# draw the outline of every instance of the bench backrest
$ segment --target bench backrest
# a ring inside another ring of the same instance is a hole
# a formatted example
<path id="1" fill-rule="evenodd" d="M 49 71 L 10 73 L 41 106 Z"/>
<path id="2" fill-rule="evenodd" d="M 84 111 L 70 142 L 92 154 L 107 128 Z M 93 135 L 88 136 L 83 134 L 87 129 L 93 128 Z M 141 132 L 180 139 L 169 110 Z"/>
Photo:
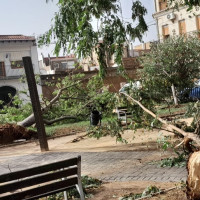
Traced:
<path id="1" fill-rule="evenodd" d="M 81 172 L 81 157 L 80 156 L 73 158 L 62 161 L 57 162 L 36 167 L 23 170 L 6 174 L 0 175 L 0 200 L 19 200 L 26 199 L 28 200 L 43 197 L 63 191 L 78 184 L 80 180 Z"/>

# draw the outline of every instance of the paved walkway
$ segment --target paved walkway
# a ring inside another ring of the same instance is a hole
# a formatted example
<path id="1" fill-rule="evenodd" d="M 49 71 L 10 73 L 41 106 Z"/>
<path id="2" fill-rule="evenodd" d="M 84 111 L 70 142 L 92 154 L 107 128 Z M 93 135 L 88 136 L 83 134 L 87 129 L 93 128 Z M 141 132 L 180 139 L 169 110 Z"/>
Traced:
<path id="1" fill-rule="evenodd" d="M 115 181 L 134 181 L 141 180 L 161 182 L 178 182 L 182 180 L 186 180 L 186 168 L 179 168 L 175 167 L 171 168 L 161 168 L 156 165 L 149 164 L 149 161 L 152 156 L 159 156 L 159 151 L 132 151 L 130 152 L 83 152 L 79 153 L 63 152 L 52 152 L 37 154 L 32 154 L 24 156 L 8 157 L 0 157 L 0 174 L 8 173 L 11 171 L 15 171 L 36 166 L 61 160 L 73 157 L 78 155 L 82 155 L 82 174 L 92 176 L 102 180 L 110 182 Z"/>

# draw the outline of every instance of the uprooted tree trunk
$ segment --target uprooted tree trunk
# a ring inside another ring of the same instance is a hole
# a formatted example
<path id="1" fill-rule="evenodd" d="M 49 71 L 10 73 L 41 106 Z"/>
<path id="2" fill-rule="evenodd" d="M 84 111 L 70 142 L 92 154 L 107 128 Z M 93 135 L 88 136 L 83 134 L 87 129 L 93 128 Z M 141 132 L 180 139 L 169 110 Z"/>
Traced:
<path id="1" fill-rule="evenodd" d="M 200 200 L 200 151 L 199 151 L 191 154 L 187 164 L 188 173 L 187 184 L 187 196 L 189 200 Z M 168 129 L 172 129 L 177 132 L 184 136 L 185 139 L 188 139 L 194 141 L 200 148 L 200 138 L 196 133 L 199 132 L 200 123 L 199 121 L 198 126 L 195 132 L 195 133 L 188 133 L 177 127 L 165 120 L 157 116 L 151 111 L 149 110 L 145 107 L 138 101 L 133 98 L 127 94 L 125 93 L 121 93 L 124 95 L 130 100 L 137 104 L 138 105 L 146 112 L 159 121 L 163 124 L 165 124 Z"/>

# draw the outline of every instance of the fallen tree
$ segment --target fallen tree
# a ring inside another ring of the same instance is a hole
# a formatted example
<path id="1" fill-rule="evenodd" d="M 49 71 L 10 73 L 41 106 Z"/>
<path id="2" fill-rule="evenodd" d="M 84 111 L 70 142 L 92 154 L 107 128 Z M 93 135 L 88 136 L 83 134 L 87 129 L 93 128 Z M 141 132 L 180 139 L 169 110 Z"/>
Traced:
<path id="1" fill-rule="evenodd" d="M 57 95 L 47 104 L 49 105 L 44 105 L 46 106 L 42 108 L 42 114 L 46 113 L 53 105 L 54 104 L 59 100 L 63 92 L 68 89 L 73 87 L 74 86 L 75 86 L 84 81 L 88 79 L 82 79 L 84 80 L 80 80 L 75 83 L 70 85 L 66 87 L 60 88 L 57 93 Z M 25 127 L 28 127 L 34 124 L 35 122 L 34 114 L 32 113 L 31 115 L 26 118 L 22 121 L 18 122 L 17 125 Z M 52 124 L 59 121 L 66 119 L 74 119 L 77 117 L 73 116 L 68 116 L 64 117 L 61 117 L 57 119 L 53 120 L 50 121 L 45 119 L 44 122 L 46 124 Z"/>
<path id="2" fill-rule="evenodd" d="M 184 141 L 181 144 L 189 145 L 188 150 L 192 153 L 189 158 L 187 165 L 188 174 L 187 183 L 187 196 L 189 200 L 199 200 L 200 198 L 200 172 L 199 174 L 200 168 L 200 151 L 194 152 L 192 152 L 193 150 L 189 144 L 189 142 L 193 141 L 198 145 L 196 146 L 200 147 L 200 138 L 198 134 L 197 134 L 200 127 L 199 126 L 199 122 L 198 120 L 197 127 L 194 133 L 189 132 L 191 133 L 186 132 L 172 124 L 165 120 L 164 120 L 145 107 L 141 102 L 133 98 L 125 92 L 120 93 L 127 97 L 129 101 L 131 101 L 136 104 L 141 108 L 147 113 L 166 126 L 167 129 L 176 131 L 184 137 Z"/>
<path id="3" fill-rule="evenodd" d="M 165 120 L 159 117 L 151 111 L 144 107 L 140 102 L 133 98 L 129 95 L 127 93 L 123 93 L 123 91 L 121 94 L 125 95 L 128 99 L 132 101 L 138 105 L 147 113 L 166 126 L 169 130 L 173 130 L 176 131 L 182 135 L 184 136 L 182 137 L 188 138 L 196 142 L 199 147 L 200 147 L 200 138 L 197 134 L 193 133 L 190 133 L 186 132 L 172 124 Z"/>

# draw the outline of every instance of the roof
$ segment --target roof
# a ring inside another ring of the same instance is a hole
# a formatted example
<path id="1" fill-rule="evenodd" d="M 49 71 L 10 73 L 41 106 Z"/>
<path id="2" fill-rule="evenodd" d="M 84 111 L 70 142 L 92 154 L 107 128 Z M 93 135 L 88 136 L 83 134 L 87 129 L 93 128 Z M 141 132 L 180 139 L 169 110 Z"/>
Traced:
<path id="1" fill-rule="evenodd" d="M 51 62 L 55 62 L 70 61 L 76 61 L 77 59 L 75 55 L 73 54 L 69 55 L 60 57 L 49 57 L 51 56 L 47 57 L 43 57 L 43 61 L 46 65 L 47 66 L 51 65 L 50 64 L 50 60 Z"/>
<path id="2" fill-rule="evenodd" d="M 51 61 L 59 61 L 72 60 L 76 59 L 75 55 L 73 54 L 69 55 L 60 57 L 50 57 Z"/>
<path id="3" fill-rule="evenodd" d="M 18 34 L 20 35 L 0 35 L 0 41 L 35 41 L 35 37 L 33 36 L 26 36 L 22 35 Z"/>

